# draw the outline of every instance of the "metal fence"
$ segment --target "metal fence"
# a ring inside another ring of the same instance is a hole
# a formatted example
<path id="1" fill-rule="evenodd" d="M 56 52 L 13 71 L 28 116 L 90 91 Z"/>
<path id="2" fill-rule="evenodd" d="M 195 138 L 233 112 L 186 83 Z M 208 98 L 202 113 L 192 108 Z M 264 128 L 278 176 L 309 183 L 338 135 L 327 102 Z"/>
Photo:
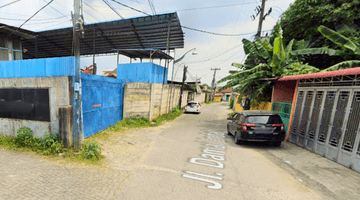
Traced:
<path id="1" fill-rule="evenodd" d="M 283 102 L 273 102 L 272 106 L 271 111 L 273 111 L 279 114 L 285 126 L 285 130 L 287 133 L 287 128 L 289 125 L 289 121 L 291 113 L 291 109 L 292 105 L 291 103 Z"/>
<path id="2" fill-rule="evenodd" d="M 360 87 L 351 85 L 337 85 L 334 83 L 324 86 L 312 85 L 306 82 L 306 85 L 301 85 L 298 91 L 296 105 L 291 126 L 290 141 L 298 145 L 336 162 L 360 172 L 360 147 L 359 143 L 360 137 Z"/>
<path id="3" fill-rule="evenodd" d="M 115 79 L 107 77 L 93 75 L 87 74 L 81 74 L 82 88 L 82 94 L 83 116 L 84 138 L 88 137 L 110 126 L 115 124 L 122 119 L 123 111 L 123 90 L 125 83 L 123 80 Z"/>

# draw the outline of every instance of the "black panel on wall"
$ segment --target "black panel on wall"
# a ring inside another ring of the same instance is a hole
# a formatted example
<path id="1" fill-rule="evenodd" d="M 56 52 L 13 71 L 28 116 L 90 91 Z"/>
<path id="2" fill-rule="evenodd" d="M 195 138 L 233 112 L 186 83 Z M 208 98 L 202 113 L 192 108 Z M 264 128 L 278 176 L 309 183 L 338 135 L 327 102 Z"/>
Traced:
<path id="1" fill-rule="evenodd" d="M 46 121 L 50 122 L 49 92 L 49 89 L 0 89 L 0 118 L 6 118 L 21 119 L 41 121 Z"/>

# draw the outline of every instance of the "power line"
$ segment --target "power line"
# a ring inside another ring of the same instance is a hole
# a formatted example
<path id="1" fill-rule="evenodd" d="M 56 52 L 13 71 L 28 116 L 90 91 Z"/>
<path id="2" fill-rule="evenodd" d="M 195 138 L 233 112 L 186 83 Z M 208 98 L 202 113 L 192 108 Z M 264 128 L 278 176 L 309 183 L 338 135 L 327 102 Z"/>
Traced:
<path id="1" fill-rule="evenodd" d="M 188 27 L 184 26 L 180 26 L 183 28 L 185 28 L 191 30 L 200 32 L 214 35 L 223 36 L 237 36 L 250 35 L 256 33 L 256 32 L 243 33 L 237 34 L 226 34 L 211 32 L 198 29 Z"/>
<path id="2" fill-rule="evenodd" d="M 30 20 L 43 9 L 49 5 L 49 4 L 53 2 L 53 0 L 52 0 L 49 2 L 36 12 L 28 19 L 21 25 L 18 27 L 16 31 L 20 28 L 26 23 Z"/>
<path id="3" fill-rule="evenodd" d="M 34 19 L 31 21 L 50 21 L 60 19 L 68 16 L 62 16 L 60 17 L 55 18 L 43 19 Z M 0 16 L 0 19 L 6 20 L 19 21 L 23 21 L 27 19 L 21 19 L 7 18 L 1 18 Z"/>
<path id="4" fill-rule="evenodd" d="M 177 10 L 178 11 L 192 11 L 196 10 L 209 9 L 215 8 L 228 7 L 236 6 L 241 5 L 254 4 L 254 2 L 249 3 L 251 2 L 247 3 L 243 3 L 235 4 L 222 5 L 214 6 L 206 7 L 192 8 Z"/>
<path id="5" fill-rule="evenodd" d="M 22 1 L 20 0 L 16 0 L 14 1 L 9 3 L 2 6 L 0 6 L 0 8 L 2 8 L 10 5 L 19 1 Z"/>
<path id="6" fill-rule="evenodd" d="M 213 59 L 223 55 L 243 45 L 241 44 L 239 45 L 238 45 L 228 50 L 223 53 L 211 58 L 205 60 L 199 61 L 197 61 L 189 63 L 188 64 L 200 63 L 212 60 Z"/>
<path id="7" fill-rule="evenodd" d="M 51 8 L 59 13 L 63 16 L 67 16 L 65 15 L 58 10 L 54 8 L 54 7 L 50 5 Z M 47 1 L 43 0 L 44 2 L 49 3 Z"/>
<path id="8" fill-rule="evenodd" d="M 148 14 L 147 13 L 134 8 L 119 2 L 115 0 L 110 0 L 112 1 L 119 4 L 123 6 L 131 9 L 144 14 L 146 15 L 150 15 Z"/>
<path id="9" fill-rule="evenodd" d="M 153 1 L 152 0 L 148 0 L 149 5 L 153 14 L 156 14 L 155 8 L 153 4 Z"/>
<path id="10" fill-rule="evenodd" d="M 120 18 L 125 19 L 119 14 L 121 13 L 118 13 L 116 9 L 106 0 L 103 0 L 103 2 L 109 6 Z"/>
<path id="11" fill-rule="evenodd" d="M 85 2 L 83 3 L 92 9 L 96 12 L 100 14 L 101 15 L 106 18 L 106 16 L 105 16 L 101 13 L 99 12 L 90 5 L 87 3 Z"/>

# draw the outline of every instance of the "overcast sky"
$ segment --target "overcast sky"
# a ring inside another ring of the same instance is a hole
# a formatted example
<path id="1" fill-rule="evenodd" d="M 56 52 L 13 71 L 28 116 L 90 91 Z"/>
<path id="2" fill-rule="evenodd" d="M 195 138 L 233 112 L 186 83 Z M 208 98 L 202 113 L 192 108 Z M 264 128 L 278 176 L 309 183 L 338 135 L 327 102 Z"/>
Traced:
<path id="1" fill-rule="evenodd" d="M 257 30 L 259 16 L 254 21 L 249 17 L 256 14 L 255 8 L 261 4 L 260 0 L 152 0 L 156 13 L 178 12 L 181 25 L 206 31 L 225 34 L 231 34 L 252 33 L 247 35 L 232 37 L 224 36 L 220 36 L 194 31 L 182 28 L 185 35 L 185 45 L 183 49 L 176 49 L 176 58 L 178 58 L 190 49 L 196 47 L 198 54 L 194 56 L 188 53 L 179 65 L 175 65 L 175 80 L 180 81 L 182 78 L 182 68 L 185 63 L 188 67 L 189 74 L 187 81 L 194 81 L 196 76 L 201 78 L 201 83 L 206 83 L 210 85 L 213 77 L 213 72 L 211 68 L 221 68 L 216 75 L 216 80 L 228 75 L 228 71 L 236 68 L 230 66 L 234 62 L 241 63 L 244 59 L 244 54 L 241 39 L 246 38 L 252 40 Z M 54 0 L 51 4 L 40 12 L 31 20 L 25 24 L 22 28 L 38 31 L 72 26 L 70 13 L 73 9 L 73 0 Z M 28 18 L 51 0 L 1 0 L 0 4 L 0 22 L 15 26 L 19 26 Z M 119 17 L 101 0 L 83 0 L 84 10 L 84 18 L 86 23 L 119 19 Z M 271 30 L 280 16 L 289 6 L 295 0 L 267 0 L 265 11 L 268 11 L 271 6 L 272 10 L 271 14 L 267 16 L 263 24 L 263 30 Z M 106 68 L 116 68 L 116 56 L 104 56 L 95 58 L 98 66 L 98 75 Z M 151 14 L 152 12 L 148 0 L 118 0 L 122 3 Z M 144 16 L 143 14 L 121 6 L 110 0 L 108 0 L 124 18 Z M 92 58 L 81 58 L 81 67 L 92 65 Z M 120 63 L 129 63 L 128 57 L 120 57 Z M 171 63 L 169 71 L 169 77 L 171 77 L 172 67 Z M 2 6 L 15 1 L 15 3 L 2 8 Z"/>

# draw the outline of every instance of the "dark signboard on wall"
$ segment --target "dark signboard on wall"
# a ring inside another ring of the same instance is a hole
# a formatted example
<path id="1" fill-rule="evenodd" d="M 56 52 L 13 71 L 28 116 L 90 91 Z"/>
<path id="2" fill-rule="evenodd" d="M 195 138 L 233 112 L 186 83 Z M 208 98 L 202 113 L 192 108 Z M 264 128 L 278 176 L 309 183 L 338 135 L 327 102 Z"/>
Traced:
<path id="1" fill-rule="evenodd" d="M 0 89 L 0 118 L 4 118 L 21 119 L 41 121 L 46 121 L 50 122 L 49 92 L 49 89 Z"/>

